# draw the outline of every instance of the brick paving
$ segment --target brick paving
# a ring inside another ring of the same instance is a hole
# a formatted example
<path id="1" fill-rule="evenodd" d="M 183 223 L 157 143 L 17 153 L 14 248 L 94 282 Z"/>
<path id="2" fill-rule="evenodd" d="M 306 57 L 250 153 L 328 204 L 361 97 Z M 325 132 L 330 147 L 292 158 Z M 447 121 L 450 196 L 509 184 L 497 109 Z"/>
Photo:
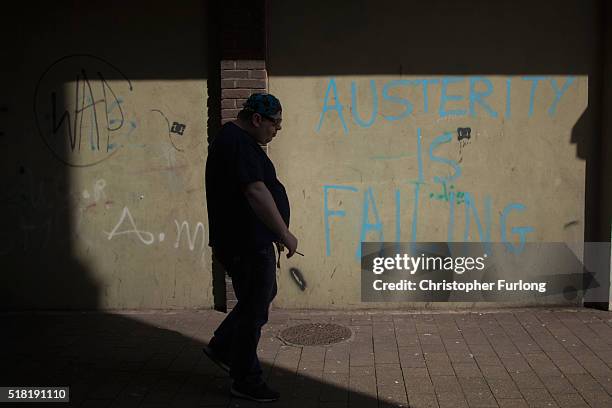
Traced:
<path id="1" fill-rule="evenodd" d="M 262 335 L 259 352 L 268 382 L 282 393 L 281 401 L 263 405 L 281 407 L 441 407 L 612 407 L 612 313 L 587 309 L 502 309 L 485 311 L 447 312 L 423 312 L 393 311 L 359 312 L 274 311 Z M 71 403 L 49 406 L 108 407 L 250 407 L 261 405 L 229 397 L 229 377 L 204 357 L 201 348 L 225 314 L 213 311 L 145 312 L 99 313 L 0 313 L 2 329 L 2 386 L 48 386 L 71 385 Z M 353 333 L 352 339 L 335 345 L 298 347 L 284 344 L 277 336 L 282 329 L 298 324 L 328 322 L 349 326 Z M 46 405 L 20 403 L 19 407 Z"/>

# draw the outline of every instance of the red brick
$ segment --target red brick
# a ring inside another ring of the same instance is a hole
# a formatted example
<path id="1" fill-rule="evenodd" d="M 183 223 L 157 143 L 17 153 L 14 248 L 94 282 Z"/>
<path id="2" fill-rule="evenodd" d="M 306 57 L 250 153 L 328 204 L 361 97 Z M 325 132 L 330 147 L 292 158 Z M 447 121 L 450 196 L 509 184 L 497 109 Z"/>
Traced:
<path id="1" fill-rule="evenodd" d="M 222 60 L 220 64 L 221 69 L 224 70 L 234 70 L 236 67 L 236 61 L 234 60 Z"/>
<path id="2" fill-rule="evenodd" d="M 252 91 L 253 90 L 247 89 L 222 89 L 222 98 L 234 98 L 238 99 L 247 98 L 251 95 Z"/>
<path id="3" fill-rule="evenodd" d="M 221 102 L 221 108 L 224 109 L 235 109 L 236 107 L 236 99 L 223 99 Z"/>
<path id="4" fill-rule="evenodd" d="M 254 72 L 255 71 L 245 70 L 222 70 L 221 73 L 221 78 L 224 79 L 245 79 L 249 78 L 252 72 Z M 256 77 L 251 77 L 254 78 L 258 78 Z"/>
<path id="5" fill-rule="evenodd" d="M 238 79 L 240 80 L 236 80 L 236 88 L 240 88 L 266 89 L 266 81 L 261 79 Z"/>
<path id="6" fill-rule="evenodd" d="M 267 71 L 265 70 L 248 70 L 250 71 L 245 71 L 249 73 L 249 77 L 255 79 L 266 79 L 267 77 Z"/>
<path id="7" fill-rule="evenodd" d="M 221 117 L 224 119 L 225 118 L 236 118 L 240 110 L 238 109 L 222 109 L 221 113 Z"/>
<path id="8" fill-rule="evenodd" d="M 238 87 L 236 85 L 236 80 L 232 79 L 222 79 L 221 82 L 221 88 L 223 89 L 234 88 Z"/>
<path id="9" fill-rule="evenodd" d="M 264 69 L 265 67 L 265 61 L 263 60 L 240 60 L 236 61 L 236 68 L 239 69 Z"/>

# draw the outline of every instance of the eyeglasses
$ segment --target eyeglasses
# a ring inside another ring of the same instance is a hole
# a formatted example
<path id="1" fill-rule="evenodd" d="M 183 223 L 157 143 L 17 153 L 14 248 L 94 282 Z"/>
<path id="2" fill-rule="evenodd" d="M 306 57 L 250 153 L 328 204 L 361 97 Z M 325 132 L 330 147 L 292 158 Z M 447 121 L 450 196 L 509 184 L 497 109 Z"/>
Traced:
<path id="1" fill-rule="evenodd" d="M 279 128 L 281 126 L 282 118 L 276 118 L 276 119 L 269 116 L 268 115 L 260 114 L 262 117 L 263 118 L 274 123 L 275 127 Z"/>

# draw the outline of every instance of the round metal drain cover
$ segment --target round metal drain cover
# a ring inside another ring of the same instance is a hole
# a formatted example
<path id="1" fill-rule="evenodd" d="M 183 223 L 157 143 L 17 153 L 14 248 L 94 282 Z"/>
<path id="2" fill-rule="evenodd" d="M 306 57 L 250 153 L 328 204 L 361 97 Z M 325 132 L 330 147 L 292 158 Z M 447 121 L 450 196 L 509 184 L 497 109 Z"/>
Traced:
<path id="1" fill-rule="evenodd" d="M 280 334 L 281 339 L 288 343 L 298 345 L 327 345 L 340 342 L 351 337 L 351 331 L 346 327 L 337 324 L 323 323 L 310 323 L 293 326 L 283 330 Z"/>

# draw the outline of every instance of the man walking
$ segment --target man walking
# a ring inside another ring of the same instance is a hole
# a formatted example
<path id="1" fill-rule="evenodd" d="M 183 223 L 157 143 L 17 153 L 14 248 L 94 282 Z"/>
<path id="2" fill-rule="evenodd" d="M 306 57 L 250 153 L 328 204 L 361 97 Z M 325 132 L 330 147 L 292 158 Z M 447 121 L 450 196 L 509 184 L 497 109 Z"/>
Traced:
<path id="1" fill-rule="evenodd" d="M 282 110 L 279 100 L 271 94 L 253 94 L 247 100 L 235 121 L 226 123 L 209 147 L 206 165 L 206 191 L 209 227 L 209 244 L 212 248 L 213 255 L 224 267 L 230 277 L 238 302 L 217 329 L 205 350 L 206 355 L 223 368 L 229 371 L 232 381 L 231 393 L 235 396 L 261 402 L 276 401 L 281 395 L 267 386 L 262 378 L 262 371 L 256 352 L 262 327 L 268 320 L 269 307 L 277 292 L 276 275 L 276 260 L 273 244 L 277 243 L 280 252 L 283 246 L 288 250 L 287 257 L 291 257 L 297 249 L 298 241 L 288 228 L 290 215 L 289 201 L 285 189 L 276 176 L 274 165 L 260 146 L 270 142 L 281 128 Z"/>

